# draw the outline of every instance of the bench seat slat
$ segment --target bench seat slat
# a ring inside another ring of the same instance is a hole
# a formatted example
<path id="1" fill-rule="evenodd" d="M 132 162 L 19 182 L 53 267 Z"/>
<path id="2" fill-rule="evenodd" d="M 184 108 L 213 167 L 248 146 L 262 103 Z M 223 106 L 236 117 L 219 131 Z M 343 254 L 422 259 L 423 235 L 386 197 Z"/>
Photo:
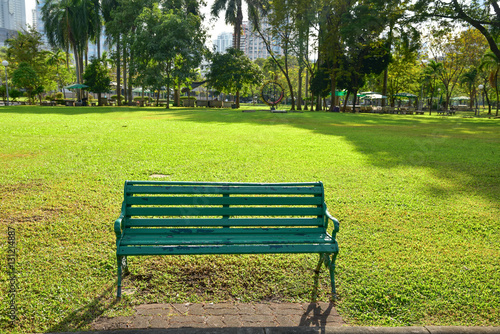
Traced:
<path id="1" fill-rule="evenodd" d="M 223 235 L 219 234 L 201 235 L 164 235 L 145 234 L 137 235 L 129 235 L 125 234 L 120 241 L 121 246 L 138 245 L 221 245 L 244 244 L 250 245 L 261 244 L 314 244 L 331 243 L 333 242 L 330 236 L 326 234 L 287 234 L 283 235 L 255 234 L 230 234 Z"/>
<path id="2" fill-rule="evenodd" d="M 141 246 L 135 247 L 119 246 L 116 253 L 121 256 L 134 255 L 182 255 L 205 254 L 260 254 L 283 253 L 334 253 L 338 252 L 338 246 L 336 242 L 331 244 L 317 244 L 305 245 L 301 244 L 295 245 L 288 244 L 278 245 L 223 245 L 191 246 Z"/>
<path id="3" fill-rule="evenodd" d="M 254 208 L 242 207 L 221 207 L 217 208 L 207 207 L 132 207 L 127 209 L 127 215 L 132 216 L 215 216 L 318 216 L 323 214 L 323 211 L 321 207 L 300 208 L 301 207 L 258 207 Z"/>
<path id="4" fill-rule="evenodd" d="M 126 196 L 126 203 L 129 205 L 209 205 L 299 205 L 303 206 L 310 205 L 322 205 L 323 201 L 322 197 L 247 197 L 202 197 L 198 196 L 188 197 L 184 197 L 142 196 Z"/>
<path id="5" fill-rule="evenodd" d="M 258 194 L 262 195 L 273 194 L 281 194 L 279 195 L 293 194 L 297 195 L 304 194 L 308 194 L 323 195 L 321 186 L 301 187 L 267 186 L 188 186 L 181 186 L 159 185 L 155 186 L 143 185 L 133 186 L 135 185 L 125 185 L 125 194 Z"/>
<path id="6" fill-rule="evenodd" d="M 201 227 L 206 226 L 210 227 L 219 226 L 233 226 L 237 227 L 244 226 L 321 226 L 325 223 L 323 218 L 278 218 L 249 219 L 242 218 L 226 219 L 220 218 L 214 219 L 207 218 L 207 219 L 196 218 L 188 219 L 177 219 L 173 218 L 169 219 L 153 218 L 130 218 L 126 221 L 125 226 L 130 227 Z"/>
<path id="7" fill-rule="evenodd" d="M 149 234 L 153 233 L 157 235 L 169 235 L 173 234 L 178 235 L 183 235 L 187 237 L 191 235 L 202 234 L 202 235 L 211 234 L 227 235 L 230 234 L 268 234 L 273 235 L 278 234 L 282 235 L 289 234 L 311 234 L 309 233 L 322 234 L 326 233 L 324 227 L 289 228 L 265 227 L 267 228 L 179 228 L 157 228 L 153 229 L 149 228 L 129 228 L 125 229 L 124 234 L 131 235 Z"/>

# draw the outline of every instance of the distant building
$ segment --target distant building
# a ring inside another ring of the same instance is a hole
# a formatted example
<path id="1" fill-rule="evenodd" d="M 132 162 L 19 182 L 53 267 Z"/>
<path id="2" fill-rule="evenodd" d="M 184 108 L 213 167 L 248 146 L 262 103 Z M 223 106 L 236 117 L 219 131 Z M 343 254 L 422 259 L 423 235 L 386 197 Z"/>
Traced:
<path id="1" fill-rule="evenodd" d="M 217 36 L 217 37 L 214 41 L 213 39 L 213 44 L 215 52 L 221 53 L 225 53 L 225 51 L 233 45 L 233 34 L 228 32 L 224 32 Z"/>
<path id="2" fill-rule="evenodd" d="M 0 0 L 0 28 L 3 28 L 11 30 L 21 30 L 26 28 L 26 21 L 25 0 Z"/>
<path id="3" fill-rule="evenodd" d="M 42 36 L 42 40 L 44 45 L 43 49 L 49 50 L 50 46 L 47 39 L 44 28 L 44 24 L 42 18 L 41 10 L 44 4 L 45 4 L 45 0 L 38 0 L 38 2 L 36 6 L 32 11 L 32 22 L 33 28 L 39 32 Z"/>
<path id="4" fill-rule="evenodd" d="M 16 30 L 11 30 L 3 28 L 0 28 L 0 46 L 6 46 L 5 41 L 8 39 L 17 37 L 18 33 Z"/>
<path id="5" fill-rule="evenodd" d="M 14 36 L 18 30 L 26 29 L 26 21 L 25 0 L 0 0 L 0 44 L 5 47 L 5 40 Z"/>
<path id="6" fill-rule="evenodd" d="M 244 21 L 242 25 L 242 31 L 243 31 L 241 39 L 240 48 L 252 61 L 258 58 L 268 58 L 270 55 L 263 40 L 257 32 L 253 32 L 253 27 L 250 22 Z M 271 41 L 271 49 L 275 55 L 283 55 L 283 51 L 279 44 L 279 40 L 276 38 L 274 38 L 267 33 L 265 33 L 266 39 Z M 266 32 L 269 28 L 268 24 L 264 23 L 262 26 L 263 31 Z"/>
<path id="7" fill-rule="evenodd" d="M 268 58 L 270 54 L 269 53 L 264 42 L 258 33 L 253 32 L 253 28 L 250 22 L 244 21 L 242 25 L 242 32 L 240 44 L 240 49 L 252 60 L 259 58 Z M 233 46 L 233 33 L 225 32 L 219 35 L 213 42 L 215 52 L 224 53 L 229 48 Z M 269 34 L 266 34 L 268 40 L 271 40 L 271 49 L 275 55 L 283 55 L 282 47 L 281 49 L 278 39 L 270 37 Z M 266 31 L 269 29 L 269 25 L 264 23 L 263 26 L 263 30 Z"/>

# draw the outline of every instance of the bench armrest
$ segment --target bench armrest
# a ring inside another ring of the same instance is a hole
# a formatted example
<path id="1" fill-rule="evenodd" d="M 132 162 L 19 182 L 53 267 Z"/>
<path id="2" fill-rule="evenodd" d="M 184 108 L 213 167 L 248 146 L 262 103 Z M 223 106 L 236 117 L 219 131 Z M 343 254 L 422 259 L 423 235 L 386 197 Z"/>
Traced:
<path id="1" fill-rule="evenodd" d="M 122 210 L 120 215 L 119 218 L 115 221 L 114 228 L 117 240 L 117 243 L 120 238 L 122 234 L 123 226 L 122 226 L 124 215 L 125 217 L 125 208 L 123 203 L 122 205 Z"/>
<path id="2" fill-rule="evenodd" d="M 334 226 L 333 232 L 335 233 L 339 232 L 339 224 L 338 220 L 331 215 L 328 211 L 327 209 L 325 212 L 325 214 L 329 220 L 331 220 L 333 222 Z"/>

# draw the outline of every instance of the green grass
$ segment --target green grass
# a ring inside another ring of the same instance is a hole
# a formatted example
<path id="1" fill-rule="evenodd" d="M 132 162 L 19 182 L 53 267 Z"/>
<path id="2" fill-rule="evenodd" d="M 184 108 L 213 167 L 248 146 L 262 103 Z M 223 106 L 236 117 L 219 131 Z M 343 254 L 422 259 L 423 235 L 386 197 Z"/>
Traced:
<path id="1" fill-rule="evenodd" d="M 0 331 L 34 332 L 88 329 L 95 317 L 127 314 L 135 304 L 159 302 L 282 301 L 311 302 L 314 267 L 318 258 L 308 255 L 140 257 L 130 258 L 132 274 L 125 279 L 124 286 L 130 294 L 115 302 L 115 245 L 113 223 L 119 214 L 125 179 L 148 180 L 153 173 L 166 175 L 165 180 L 267 182 L 324 181 L 328 208 L 342 223 L 338 238 L 341 249 L 337 265 L 338 310 L 348 323 L 354 325 L 500 325 L 500 169 L 500 120 L 456 117 L 322 113 L 318 112 L 275 114 L 264 111 L 249 113 L 233 110 L 95 107 L 87 108 L 15 106 L 0 108 Z M 18 246 L 18 324 L 16 328 L 8 327 L 8 286 L 6 268 L 7 226 L 16 227 Z M 318 299 L 326 302 L 329 297 L 329 278 L 324 268 L 319 281 Z"/>

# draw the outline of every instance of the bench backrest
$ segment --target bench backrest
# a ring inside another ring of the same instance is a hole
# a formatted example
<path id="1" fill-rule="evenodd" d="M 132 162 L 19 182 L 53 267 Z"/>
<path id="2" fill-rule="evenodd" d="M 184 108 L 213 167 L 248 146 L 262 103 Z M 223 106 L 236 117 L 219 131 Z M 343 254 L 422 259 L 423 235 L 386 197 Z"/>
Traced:
<path id="1" fill-rule="evenodd" d="M 249 183 L 169 182 L 139 181 L 126 181 L 123 206 L 125 228 L 158 227 L 196 228 L 253 227 L 270 227 L 277 228 L 282 227 L 326 229 L 326 223 L 324 197 L 324 190 L 321 182 L 311 183 L 279 183 L 271 184 Z"/>

